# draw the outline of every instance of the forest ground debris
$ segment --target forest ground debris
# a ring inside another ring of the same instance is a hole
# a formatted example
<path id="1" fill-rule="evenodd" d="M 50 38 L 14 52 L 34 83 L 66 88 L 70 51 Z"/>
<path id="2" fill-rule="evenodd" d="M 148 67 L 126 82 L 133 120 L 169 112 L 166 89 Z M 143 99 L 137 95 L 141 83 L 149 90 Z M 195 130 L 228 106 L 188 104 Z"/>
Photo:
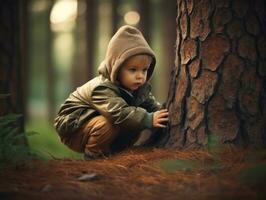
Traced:
<path id="1" fill-rule="evenodd" d="M 0 198 L 7 199 L 86 199 L 158 199 L 216 199 L 264 199 L 266 195 L 265 191 L 266 187 L 263 180 L 266 179 L 266 150 L 257 150 L 233 148 L 222 150 L 214 154 L 210 152 L 201 150 L 183 150 L 163 149 L 151 148 L 153 149 L 136 148 L 117 154 L 110 158 L 90 161 L 76 160 L 67 159 L 43 161 L 37 160 L 31 162 L 31 164 L 16 170 L 14 168 L 6 166 L 0 173 Z M 79 181 L 77 177 L 92 173 L 98 174 L 101 178 L 93 181 Z M 43 188 L 47 185 L 53 186 L 47 191 L 43 193 Z"/>

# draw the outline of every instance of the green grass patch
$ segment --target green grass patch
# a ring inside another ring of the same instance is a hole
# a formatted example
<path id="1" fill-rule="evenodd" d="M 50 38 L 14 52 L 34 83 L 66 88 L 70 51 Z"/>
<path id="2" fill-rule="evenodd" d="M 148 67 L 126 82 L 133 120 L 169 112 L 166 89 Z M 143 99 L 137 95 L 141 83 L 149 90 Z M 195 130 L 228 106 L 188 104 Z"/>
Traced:
<path id="1" fill-rule="evenodd" d="M 82 159 L 83 159 L 83 154 L 77 153 L 73 151 L 66 146 L 62 143 L 61 143 L 60 139 L 52 125 L 46 121 L 42 119 L 36 119 L 29 122 L 28 122 L 26 126 L 27 130 L 31 130 L 38 133 L 34 135 L 27 137 L 29 145 L 32 151 L 37 154 L 43 159 L 60 158 Z"/>
<path id="2" fill-rule="evenodd" d="M 179 170 L 182 171 L 191 171 L 198 170 L 200 166 L 200 162 L 195 160 L 189 160 L 171 159 L 164 159 L 166 160 L 161 160 L 155 163 L 155 165 L 160 167 L 161 168 L 165 171 L 169 173 L 175 172 Z"/>
<path id="3" fill-rule="evenodd" d="M 255 185 L 260 184 L 265 182 L 266 178 L 266 163 L 261 163 L 246 169 L 242 171 L 242 173 L 240 175 L 240 179 L 243 183 L 251 185 Z"/>

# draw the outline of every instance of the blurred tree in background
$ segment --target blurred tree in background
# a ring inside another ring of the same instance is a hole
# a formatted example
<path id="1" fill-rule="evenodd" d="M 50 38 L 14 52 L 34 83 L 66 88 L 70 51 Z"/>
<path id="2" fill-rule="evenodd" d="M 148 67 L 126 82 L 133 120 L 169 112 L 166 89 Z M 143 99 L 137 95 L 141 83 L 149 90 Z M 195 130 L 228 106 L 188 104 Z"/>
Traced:
<path id="1" fill-rule="evenodd" d="M 26 109 L 25 102 L 27 98 L 27 94 L 25 88 L 27 80 L 27 74 L 28 70 L 27 65 L 27 58 L 28 52 L 26 51 L 28 46 L 27 41 L 27 19 L 28 15 L 27 10 L 27 3 L 24 4 L 20 1 L 14 0 L 2 2 L 0 8 L 0 34 L 1 32 L 0 39 L 0 117 L 7 115 L 11 113 L 17 113 L 24 114 Z M 20 116 L 13 125 L 17 133 L 24 131 L 24 124 L 25 118 Z M 23 142 L 26 143 L 25 139 Z"/>
<path id="2" fill-rule="evenodd" d="M 26 134 L 24 130 L 24 127 L 26 108 L 25 102 L 28 98 L 27 91 L 25 87 L 28 80 L 28 74 L 26 73 L 28 69 L 27 61 L 28 51 L 27 53 L 28 45 L 27 43 L 28 39 L 27 31 L 28 25 L 28 21 L 27 2 L 15 0 L 1 2 L 0 7 L 0 167 L 7 162 L 24 162 L 30 155 L 30 151 L 27 145 L 27 141 Z"/>
<path id="3" fill-rule="evenodd" d="M 28 40 L 27 35 L 27 19 L 28 15 L 27 10 L 27 3 L 25 2 L 14 0 L 2 2 L 0 6 L 0 26 L 1 30 L 0 41 L 0 116 L 4 116 L 11 113 L 16 113 L 25 114 L 25 101 L 28 97 L 25 88 L 25 83 L 27 83 L 28 79 L 26 72 L 28 70 L 27 65 L 27 51 L 24 50 L 28 48 L 27 43 Z M 20 117 L 17 124 L 19 131 L 24 131 L 24 118 Z"/>

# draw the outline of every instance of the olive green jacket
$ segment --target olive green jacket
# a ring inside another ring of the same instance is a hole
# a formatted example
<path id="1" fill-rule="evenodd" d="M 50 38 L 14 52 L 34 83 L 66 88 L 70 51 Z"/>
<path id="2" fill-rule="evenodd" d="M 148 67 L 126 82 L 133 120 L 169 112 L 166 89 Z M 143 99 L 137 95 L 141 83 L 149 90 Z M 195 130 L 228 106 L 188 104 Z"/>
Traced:
<path id="1" fill-rule="evenodd" d="M 149 68 L 147 76 L 147 81 L 148 81 L 152 74 L 156 62 L 154 53 L 149 46 L 140 32 L 140 31 L 133 27 L 129 26 L 122 26 L 112 38 L 109 43 L 105 59 L 101 64 L 98 70 L 100 75 L 98 76 L 79 87 L 70 95 L 62 105 L 55 119 L 55 127 L 60 136 L 72 134 L 79 129 L 82 125 L 98 115 L 103 115 L 114 124 L 127 131 L 139 131 L 143 129 L 152 127 L 152 116 L 154 111 L 158 110 L 160 106 L 151 93 L 151 87 L 147 82 L 136 91 L 132 94 L 120 86 L 119 82 L 117 80 L 117 76 L 120 67 L 126 59 L 134 55 L 141 54 L 146 54 L 152 57 L 152 62 Z"/>
<path id="2" fill-rule="evenodd" d="M 79 88 L 73 93 L 69 97 L 62 106 L 55 120 L 55 126 L 58 133 L 62 136 L 74 133 L 77 130 L 86 122 L 98 115 L 102 115 L 109 119 L 113 124 L 118 125 L 125 130 L 132 131 L 130 130 L 139 131 L 143 129 L 152 127 L 152 112 L 158 110 L 160 106 L 158 102 L 156 102 L 150 91 L 151 89 L 150 85 L 146 84 L 141 87 L 134 96 L 122 88 L 115 85 L 107 79 L 102 76 L 98 76 Z"/>

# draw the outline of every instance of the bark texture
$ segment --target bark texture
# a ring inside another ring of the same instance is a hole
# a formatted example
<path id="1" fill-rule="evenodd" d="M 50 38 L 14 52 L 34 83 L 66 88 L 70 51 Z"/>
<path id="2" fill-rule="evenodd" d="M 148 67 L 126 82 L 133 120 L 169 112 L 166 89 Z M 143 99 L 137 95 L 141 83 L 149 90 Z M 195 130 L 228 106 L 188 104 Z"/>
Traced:
<path id="1" fill-rule="evenodd" d="M 176 45 L 176 56 L 168 98 L 166 105 L 170 113 L 170 121 L 167 132 L 161 141 L 164 146 L 180 148 L 187 147 L 201 147 L 210 143 L 212 136 L 216 136 L 221 143 L 250 144 L 258 146 L 265 146 L 266 130 L 266 60 L 265 16 L 265 2 L 261 0 L 252 1 L 248 0 L 177 0 L 177 9 L 176 30 L 177 34 Z"/>

